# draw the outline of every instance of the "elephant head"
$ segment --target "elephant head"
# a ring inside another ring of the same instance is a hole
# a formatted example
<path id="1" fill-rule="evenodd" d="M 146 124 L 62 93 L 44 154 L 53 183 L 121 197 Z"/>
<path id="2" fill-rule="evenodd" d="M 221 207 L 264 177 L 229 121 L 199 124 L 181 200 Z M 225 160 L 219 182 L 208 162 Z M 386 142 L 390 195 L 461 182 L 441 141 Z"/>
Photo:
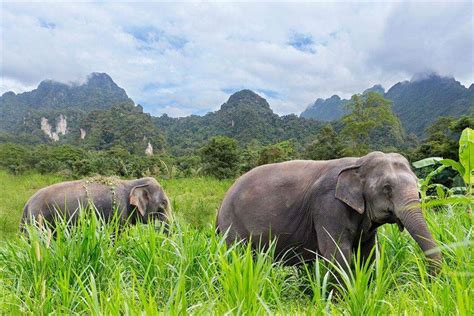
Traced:
<path id="1" fill-rule="evenodd" d="M 417 186 L 417 177 L 412 171 L 408 162 L 402 155 L 393 153 L 389 154 L 374 152 L 358 159 L 356 163 L 343 169 L 338 176 L 335 196 L 360 214 L 366 213 L 374 225 L 378 226 L 385 223 L 397 223 L 401 231 L 404 226 L 424 252 L 429 260 L 432 274 L 437 272 L 441 262 L 441 254 L 422 214 Z"/>
<path id="2" fill-rule="evenodd" d="M 146 178 L 144 182 L 131 188 L 129 196 L 129 202 L 132 207 L 134 207 L 139 215 L 142 222 L 146 223 L 150 220 L 158 219 L 166 223 L 170 221 L 172 215 L 171 210 L 171 206 L 168 198 L 160 184 L 153 178 Z"/>

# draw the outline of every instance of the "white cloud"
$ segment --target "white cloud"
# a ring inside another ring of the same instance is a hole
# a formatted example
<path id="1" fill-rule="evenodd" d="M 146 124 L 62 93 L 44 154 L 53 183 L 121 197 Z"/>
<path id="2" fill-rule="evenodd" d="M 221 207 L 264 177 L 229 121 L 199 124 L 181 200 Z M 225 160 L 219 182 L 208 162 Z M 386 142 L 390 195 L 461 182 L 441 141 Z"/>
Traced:
<path id="1" fill-rule="evenodd" d="M 280 114 L 299 113 L 318 97 L 328 97 L 336 93 L 345 98 L 379 82 L 386 88 L 398 81 L 408 79 L 416 72 L 428 70 L 454 76 L 467 86 L 474 81 L 472 2 L 452 3 L 338 3 L 334 4 L 318 3 L 268 4 L 236 3 L 190 3 L 186 4 L 152 3 L 129 4 L 125 3 L 70 3 L 66 4 L 36 3 L 2 4 L 1 35 L 1 93 L 10 90 L 20 92 L 30 89 L 46 78 L 67 82 L 83 80 L 90 72 L 107 72 L 136 102 L 144 105 L 145 109 L 155 115 L 166 112 L 175 117 L 217 109 L 228 97 L 227 91 L 238 88 L 248 88 L 259 92 L 267 98 L 273 109 Z"/>

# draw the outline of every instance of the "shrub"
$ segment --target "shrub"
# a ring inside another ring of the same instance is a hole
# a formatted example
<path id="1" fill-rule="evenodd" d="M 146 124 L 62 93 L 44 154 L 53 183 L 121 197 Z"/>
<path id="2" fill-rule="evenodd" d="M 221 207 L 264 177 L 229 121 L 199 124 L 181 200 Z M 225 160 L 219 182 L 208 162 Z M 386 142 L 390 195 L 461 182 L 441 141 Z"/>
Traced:
<path id="1" fill-rule="evenodd" d="M 317 160 L 324 160 L 333 159 L 341 157 L 344 149 L 344 147 L 339 137 L 331 125 L 327 123 L 323 128 L 317 135 L 315 140 L 306 147 L 304 153 L 304 158 L 308 159 Z"/>
<path id="2" fill-rule="evenodd" d="M 212 137 L 208 144 L 201 149 L 201 156 L 203 163 L 203 169 L 206 174 L 221 179 L 230 178 L 236 176 L 239 166 L 239 153 L 237 145 L 237 141 L 231 138 L 223 136 Z"/>
<path id="3" fill-rule="evenodd" d="M 281 162 L 290 160 L 294 159 L 296 155 L 295 146 L 294 142 L 290 140 L 291 141 L 284 141 L 273 145 L 269 145 L 263 148 L 263 149 L 260 153 L 258 164 L 261 165 L 265 164 Z"/>
<path id="4" fill-rule="evenodd" d="M 21 173 L 29 168 L 28 158 L 29 156 L 28 149 L 20 145 L 10 143 L 0 144 L 0 166 L 5 168 L 11 172 L 15 174 Z"/>

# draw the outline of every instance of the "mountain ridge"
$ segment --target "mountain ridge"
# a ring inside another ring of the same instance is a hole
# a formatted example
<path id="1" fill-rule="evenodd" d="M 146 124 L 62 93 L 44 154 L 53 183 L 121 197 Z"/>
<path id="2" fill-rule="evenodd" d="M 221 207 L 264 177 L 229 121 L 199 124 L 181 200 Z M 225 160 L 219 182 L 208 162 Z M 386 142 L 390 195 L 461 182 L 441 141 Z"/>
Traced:
<path id="1" fill-rule="evenodd" d="M 82 136 L 90 135 L 84 127 L 84 120 L 92 121 L 97 114 L 105 122 L 104 116 L 97 111 L 106 111 L 118 105 L 124 105 L 121 110 L 125 116 L 137 112 L 137 121 L 148 121 L 141 115 L 148 115 L 158 131 L 152 130 L 147 123 L 151 135 L 156 138 L 161 132 L 169 144 L 178 151 L 189 146 L 190 150 L 200 146 L 211 137 L 221 135 L 232 137 L 244 144 L 255 140 L 263 144 L 268 144 L 291 139 L 303 144 L 317 133 L 325 121 L 331 121 L 341 117 L 348 112 L 345 106 L 351 101 L 334 95 L 327 99 L 318 98 L 306 111 L 314 109 L 315 104 L 322 117 L 321 121 L 307 118 L 303 111 L 300 117 L 294 114 L 281 116 L 275 113 L 266 99 L 248 88 L 235 92 L 215 111 L 202 116 L 194 115 L 178 118 L 172 118 L 165 114 L 159 117 L 153 117 L 146 113 L 129 98 L 125 90 L 117 85 L 110 76 L 104 73 L 93 73 L 88 76 L 87 81 L 81 84 L 66 84 L 51 80 L 43 80 L 36 89 L 18 94 L 7 92 L 0 97 L 0 130 L 12 134 L 33 135 L 34 142 L 45 142 Z M 443 114 L 457 116 L 464 115 L 474 99 L 474 83 L 467 89 L 453 78 L 440 77 L 436 74 L 396 83 L 386 91 L 381 85 L 374 85 L 363 92 L 377 92 L 394 101 L 393 108 L 407 131 L 421 135 L 427 125 Z M 438 101 L 451 106 L 432 109 L 432 104 Z M 100 128 L 94 125 L 95 136 L 100 134 Z M 420 90 L 427 95 L 420 102 Z"/>
<path id="2" fill-rule="evenodd" d="M 221 105 L 220 109 L 202 116 L 193 115 L 179 118 L 172 118 L 165 114 L 154 119 L 156 125 L 166 136 L 167 142 L 176 154 L 185 154 L 190 152 L 183 151 L 182 147 L 189 147 L 190 151 L 200 147 L 210 138 L 214 136 L 222 135 L 234 138 L 242 144 L 247 144 L 254 140 L 264 145 L 286 140 L 293 139 L 302 143 L 314 136 L 322 126 L 319 122 L 298 117 L 294 114 L 283 116 L 274 113 L 266 99 L 251 90 L 245 89 L 234 93 Z"/>
<path id="3" fill-rule="evenodd" d="M 267 109 L 271 109 L 269 104 L 266 99 L 265 99 L 253 91 L 248 89 L 243 89 L 232 94 L 226 102 L 221 105 L 220 110 L 225 110 L 229 109 L 233 107 L 244 106 L 258 106 Z"/>
<path id="4" fill-rule="evenodd" d="M 454 78 L 441 76 L 437 74 L 431 73 L 430 74 L 414 75 L 412 79 L 399 82 L 395 84 L 386 91 L 381 85 L 376 85 L 371 88 L 365 90 L 364 93 L 371 91 L 380 93 L 386 98 L 392 101 L 392 108 L 394 112 L 400 119 L 405 129 L 408 133 L 414 133 L 419 137 L 423 137 L 426 127 L 435 121 L 438 116 L 451 116 L 458 117 L 471 111 L 474 106 L 474 83 L 467 88 Z M 327 121 L 337 120 L 347 113 L 345 106 L 350 100 L 333 97 L 326 99 L 318 98 L 314 103 L 306 108 L 300 115 L 302 117 Z"/>
<path id="5" fill-rule="evenodd" d="M 126 104 L 134 106 L 134 102 L 129 98 L 124 89 L 118 86 L 107 73 L 91 73 L 83 84 L 68 84 L 49 79 L 41 81 L 36 89 L 18 94 L 11 91 L 4 93 L 0 98 L 0 131 L 15 135 L 20 134 L 31 135 L 34 142 L 58 141 L 60 138 L 73 131 L 79 131 L 81 121 L 91 112 L 95 110 L 104 110 L 118 104 Z"/>
<path id="6" fill-rule="evenodd" d="M 16 97 L 18 102 L 25 106 L 34 108 L 40 107 L 45 109 L 52 108 L 63 108 L 71 106 L 99 107 L 108 107 L 118 102 L 133 102 L 127 95 L 125 90 L 117 85 L 108 74 L 95 72 L 90 74 L 85 82 L 81 84 L 74 83 L 70 84 L 60 82 L 50 79 L 46 79 L 40 82 L 36 89 L 16 94 L 12 91 L 5 92 L 0 98 L 1 101 L 4 97 L 11 98 Z M 100 92 L 106 95 L 107 99 L 103 98 L 101 103 L 97 102 L 93 103 L 88 94 Z"/>

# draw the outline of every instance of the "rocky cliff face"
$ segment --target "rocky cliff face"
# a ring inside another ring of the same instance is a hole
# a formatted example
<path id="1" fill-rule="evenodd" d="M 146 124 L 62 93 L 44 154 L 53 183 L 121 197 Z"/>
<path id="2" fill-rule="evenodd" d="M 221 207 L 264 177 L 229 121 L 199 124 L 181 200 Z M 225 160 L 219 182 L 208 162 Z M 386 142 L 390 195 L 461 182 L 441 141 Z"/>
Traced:
<path id="1" fill-rule="evenodd" d="M 81 139 L 85 139 L 86 131 L 80 131 L 79 123 L 90 111 L 101 109 L 107 109 L 116 104 L 129 104 L 133 106 L 134 102 L 127 96 L 125 90 L 121 88 L 105 73 L 93 73 L 88 76 L 87 81 L 80 85 L 59 83 L 51 80 L 45 80 L 40 83 L 37 88 L 31 91 L 19 94 L 12 92 L 7 92 L 0 97 L 0 130 L 15 134 L 22 133 L 45 136 L 48 140 L 57 141 L 70 131 L 76 131 L 81 134 Z"/>
<path id="2" fill-rule="evenodd" d="M 56 127 L 54 131 L 53 128 L 50 124 L 48 119 L 44 117 L 41 117 L 40 123 L 40 127 L 44 134 L 54 141 L 58 141 L 60 139 L 60 135 L 64 135 L 63 136 L 67 134 L 67 118 L 61 114 L 60 114 L 58 118 L 56 120 Z"/>
<path id="3" fill-rule="evenodd" d="M 19 94 L 12 92 L 7 92 L 0 97 L 0 130 L 15 132 L 21 131 L 30 132 L 41 126 L 41 117 L 45 118 L 53 116 L 58 117 L 62 114 L 63 118 L 70 117 L 70 126 L 74 126 L 75 118 L 96 109 L 105 109 L 120 103 L 134 104 L 132 100 L 127 96 L 125 90 L 116 85 L 114 81 L 106 73 L 92 73 L 84 84 L 80 85 L 70 85 L 49 80 L 45 80 L 40 83 L 37 88 L 31 91 Z M 64 119 L 60 123 L 59 129 L 61 133 L 65 132 Z"/>

